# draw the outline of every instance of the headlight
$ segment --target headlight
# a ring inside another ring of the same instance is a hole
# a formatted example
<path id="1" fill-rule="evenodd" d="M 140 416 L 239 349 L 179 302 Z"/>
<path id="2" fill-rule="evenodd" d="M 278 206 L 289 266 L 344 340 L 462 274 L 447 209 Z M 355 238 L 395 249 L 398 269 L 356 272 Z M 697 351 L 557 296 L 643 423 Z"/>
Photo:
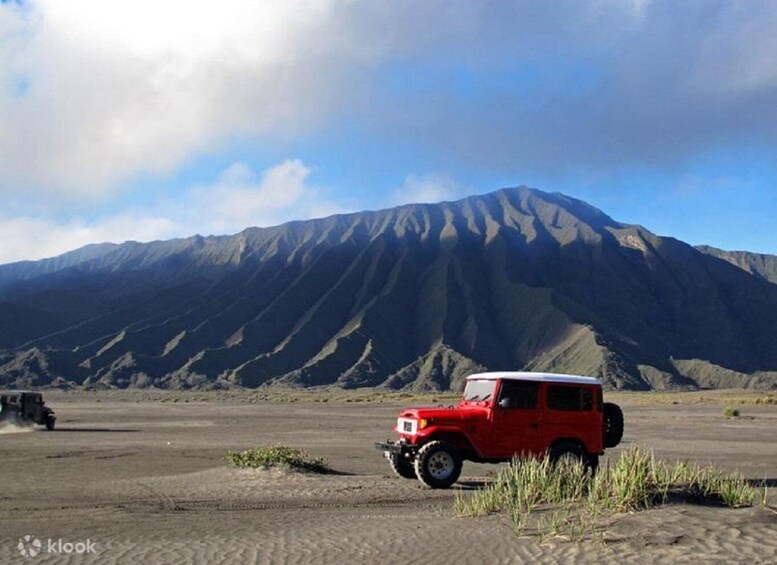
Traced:
<path id="1" fill-rule="evenodd" d="M 398 432 L 412 435 L 416 434 L 417 430 L 417 420 L 409 418 L 404 418 L 400 417 L 398 420 L 396 429 Z"/>
<path id="2" fill-rule="evenodd" d="M 430 422 L 426 419 L 420 419 L 418 424 L 418 428 L 420 429 L 424 429 L 429 423 Z"/>

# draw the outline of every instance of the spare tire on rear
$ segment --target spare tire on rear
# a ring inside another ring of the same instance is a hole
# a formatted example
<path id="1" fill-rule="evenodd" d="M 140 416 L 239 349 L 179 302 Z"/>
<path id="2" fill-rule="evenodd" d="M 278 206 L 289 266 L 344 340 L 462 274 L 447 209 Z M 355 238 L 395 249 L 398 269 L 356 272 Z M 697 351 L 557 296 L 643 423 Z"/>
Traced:
<path id="1" fill-rule="evenodd" d="M 604 442 L 606 448 L 616 447 L 621 441 L 624 430 L 624 418 L 622 410 L 616 403 L 603 403 L 604 429 Z"/>

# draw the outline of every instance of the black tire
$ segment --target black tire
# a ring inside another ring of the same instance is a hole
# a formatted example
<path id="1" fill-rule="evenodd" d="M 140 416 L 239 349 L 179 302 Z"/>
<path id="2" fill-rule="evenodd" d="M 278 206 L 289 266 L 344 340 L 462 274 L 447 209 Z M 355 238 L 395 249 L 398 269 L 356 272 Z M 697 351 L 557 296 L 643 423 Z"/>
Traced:
<path id="1" fill-rule="evenodd" d="M 449 488 L 459 478 L 462 467 L 462 459 L 460 454 L 454 446 L 444 441 L 432 441 L 420 447 L 415 460 L 415 472 L 418 479 L 426 485 L 432 488 Z"/>
<path id="2" fill-rule="evenodd" d="M 551 464 L 555 466 L 560 460 L 568 458 L 578 462 L 582 463 L 591 474 L 595 474 L 598 467 L 599 459 L 598 455 L 588 454 L 580 444 L 571 442 L 563 442 L 553 446 L 550 450 L 549 457 Z"/>
<path id="3" fill-rule="evenodd" d="M 624 431 L 624 418 L 622 410 L 617 404 L 611 403 L 603 403 L 604 427 L 604 440 L 605 448 L 612 448 L 617 446 L 621 441 Z"/>
<path id="4" fill-rule="evenodd" d="M 52 416 L 47 416 L 45 421 L 45 425 L 47 430 L 52 431 L 55 429 L 55 424 L 56 418 Z"/>
<path id="5" fill-rule="evenodd" d="M 598 469 L 599 463 L 599 455 L 595 455 L 589 454 L 587 458 L 586 466 L 590 470 L 591 476 L 595 475 Z"/>
<path id="6" fill-rule="evenodd" d="M 563 459 L 573 459 L 583 463 L 587 463 L 587 458 L 583 449 L 578 444 L 569 442 L 562 442 L 551 447 L 549 454 L 549 458 L 552 465 L 556 465 Z"/>
<path id="7" fill-rule="evenodd" d="M 401 478 L 408 479 L 417 479 L 413 462 L 398 455 L 392 454 L 389 459 L 390 466 L 395 475 Z"/>

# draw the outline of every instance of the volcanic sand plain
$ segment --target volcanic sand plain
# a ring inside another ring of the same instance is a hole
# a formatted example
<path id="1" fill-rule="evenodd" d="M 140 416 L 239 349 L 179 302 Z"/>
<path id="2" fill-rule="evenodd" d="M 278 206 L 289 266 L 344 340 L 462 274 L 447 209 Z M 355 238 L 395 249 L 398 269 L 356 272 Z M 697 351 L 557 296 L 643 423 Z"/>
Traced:
<path id="1" fill-rule="evenodd" d="M 682 459 L 742 472 L 750 480 L 768 485 L 766 506 L 760 498 L 752 508 L 730 509 L 708 505 L 673 504 L 640 512 L 604 516 L 597 535 L 574 541 L 562 536 L 542 537 L 529 529 L 518 536 L 507 516 L 456 517 L 452 509 L 454 496 L 483 486 L 501 466 L 465 463 L 461 480 L 451 490 L 430 490 L 417 481 L 395 478 L 372 442 L 391 438 L 395 417 L 403 406 L 429 404 L 418 400 L 367 401 L 369 396 L 304 398 L 300 401 L 259 399 L 250 393 L 224 396 L 215 394 L 50 391 L 44 397 L 58 414 L 57 431 L 0 429 L 0 563 L 384 563 L 510 563 L 536 561 L 555 563 L 777 563 L 777 404 L 739 404 L 741 418 L 724 418 L 723 407 L 736 394 L 652 395 L 620 393 L 608 396 L 621 404 L 627 421 L 623 443 L 605 455 L 609 460 L 633 444 L 653 450 L 658 457 L 671 461 Z M 287 444 L 326 458 L 335 472 L 326 475 L 228 467 L 225 451 L 277 443 Z M 92 541 L 95 552 L 85 555 L 48 553 L 48 539 L 74 543 Z M 16 545 L 26 534 L 42 541 L 42 554 L 23 558 Z"/>

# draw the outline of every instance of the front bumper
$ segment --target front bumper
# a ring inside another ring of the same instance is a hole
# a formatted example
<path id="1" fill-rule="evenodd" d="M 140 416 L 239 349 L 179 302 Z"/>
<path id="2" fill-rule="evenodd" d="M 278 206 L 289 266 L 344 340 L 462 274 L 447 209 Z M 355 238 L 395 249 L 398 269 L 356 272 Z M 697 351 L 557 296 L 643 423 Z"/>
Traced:
<path id="1" fill-rule="evenodd" d="M 392 441 L 388 440 L 385 442 L 376 442 L 374 445 L 375 449 L 383 452 L 385 458 L 389 458 L 393 456 L 404 458 L 414 458 L 417 449 L 416 446 L 407 443 L 403 441 Z"/>

